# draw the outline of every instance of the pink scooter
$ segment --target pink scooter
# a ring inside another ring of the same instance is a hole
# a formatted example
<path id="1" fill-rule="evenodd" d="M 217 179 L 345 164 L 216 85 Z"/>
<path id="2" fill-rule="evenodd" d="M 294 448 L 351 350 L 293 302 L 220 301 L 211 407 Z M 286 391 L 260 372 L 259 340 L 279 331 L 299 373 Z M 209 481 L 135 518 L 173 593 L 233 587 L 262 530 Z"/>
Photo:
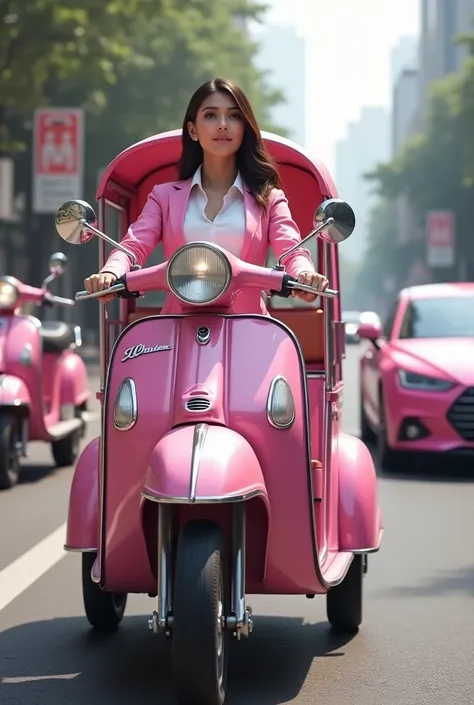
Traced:
<path id="1" fill-rule="evenodd" d="M 288 297 L 292 290 L 318 291 L 298 283 L 284 271 L 284 255 L 274 268 L 252 265 L 208 242 L 193 242 L 178 248 L 166 262 L 142 270 L 138 266 L 105 292 L 75 294 L 82 301 L 115 292 L 122 298 L 119 331 L 109 358 L 105 355 L 107 335 L 102 336 L 102 351 L 108 367 L 102 398 L 102 433 L 85 448 L 76 466 L 70 495 L 66 550 L 82 552 L 82 588 L 87 619 L 98 630 L 113 631 L 123 617 L 128 593 L 144 593 L 157 598 L 157 607 L 148 624 L 153 633 L 162 630 L 171 638 L 173 682 L 178 705 L 222 705 L 225 699 L 229 638 L 249 636 L 254 626 L 246 594 L 326 595 L 328 619 L 335 630 L 356 632 L 362 620 L 363 579 L 367 569 L 367 554 L 379 550 L 382 532 L 374 465 L 366 445 L 341 430 L 343 323 L 333 313 L 339 291 L 326 290 L 324 312 L 308 306 L 299 309 L 301 338 L 275 317 L 235 309 L 239 291 L 272 292 L 274 297 Z M 328 278 L 337 280 L 337 244 L 351 235 L 355 221 L 351 207 L 333 197 L 321 203 L 314 218 L 314 230 L 302 241 L 319 234 Z M 77 201 L 65 203 L 56 216 L 58 234 L 73 245 L 87 242 L 91 232 L 103 238 L 90 205 Z M 135 319 L 130 307 L 140 292 L 166 291 L 168 308 L 157 316 L 146 310 Z M 123 194 L 130 194 L 130 221 L 137 212 L 134 191 L 120 185 L 121 172 L 114 163 L 106 175 L 108 200 L 115 198 L 123 209 Z M 133 177 L 150 166 L 141 153 Z M 304 331 L 315 340 L 306 346 L 307 363 L 301 349 Z M 308 176 L 308 192 L 301 195 L 311 202 L 315 194 Z M 288 147 L 285 162 L 289 163 L 295 150 Z"/>
<path id="2" fill-rule="evenodd" d="M 0 490 L 9 489 L 17 483 L 20 473 L 20 457 L 28 457 L 28 441 L 43 441 L 51 443 L 53 458 L 58 467 L 75 463 L 85 426 L 83 415 L 89 395 L 86 366 L 74 349 L 81 345 L 81 332 L 79 326 L 71 326 L 61 321 L 40 321 L 35 317 L 22 312 L 21 307 L 29 301 L 46 306 L 60 305 L 69 306 L 76 304 L 74 300 L 52 295 L 47 286 L 63 272 L 68 259 L 59 251 L 50 257 L 50 274 L 39 288 L 29 286 L 10 276 L 0 276 Z"/>

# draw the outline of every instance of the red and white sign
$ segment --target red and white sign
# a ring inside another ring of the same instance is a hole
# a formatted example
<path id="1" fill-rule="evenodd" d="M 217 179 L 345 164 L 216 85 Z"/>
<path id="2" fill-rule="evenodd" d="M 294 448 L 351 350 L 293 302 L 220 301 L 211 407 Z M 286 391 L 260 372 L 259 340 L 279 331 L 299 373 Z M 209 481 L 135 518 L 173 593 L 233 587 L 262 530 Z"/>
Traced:
<path id="1" fill-rule="evenodd" d="M 36 109 L 34 117 L 33 166 L 33 212 L 38 213 L 53 213 L 67 200 L 82 198 L 83 184 L 84 138 L 84 113 L 82 109 L 54 108 Z"/>
<path id="2" fill-rule="evenodd" d="M 427 213 L 426 224 L 427 264 L 431 267 L 452 267 L 455 263 L 455 217 L 453 211 L 431 211 Z"/>

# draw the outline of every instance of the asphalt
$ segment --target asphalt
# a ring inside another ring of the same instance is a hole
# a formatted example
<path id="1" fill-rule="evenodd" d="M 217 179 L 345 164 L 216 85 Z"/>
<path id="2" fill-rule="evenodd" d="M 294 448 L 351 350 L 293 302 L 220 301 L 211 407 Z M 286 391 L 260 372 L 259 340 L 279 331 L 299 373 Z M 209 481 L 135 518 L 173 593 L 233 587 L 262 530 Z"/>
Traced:
<path id="1" fill-rule="evenodd" d="M 474 569 L 473 532 L 474 473 L 453 474 L 451 466 L 435 473 L 427 464 L 418 474 L 393 477 L 380 472 L 379 489 L 384 516 L 385 534 L 381 552 L 369 559 L 369 572 L 365 581 L 364 622 L 358 634 L 348 640 L 333 636 L 326 621 L 324 598 L 252 597 L 255 627 L 250 639 L 232 645 L 227 705 L 277 705 L 281 703 L 335 705 L 461 705 L 474 703 Z M 166 641 L 149 633 L 146 622 L 155 604 L 150 598 L 131 596 L 120 630 L 112 637 L 98 638 L 91 631 L 83 614 L 79 556 L 59 554 L 51 560 L 52 567 L 0 611 L 0 703 L 11 705 L 158 705 L 172 705 L 169 650 Z M 65 522 L 72 468 L 53 470 L 49 448 L 34 444 L 18 487 L 0 494 L 0 586 L 13 563 Z M 344 428 L 350 432 L 358 432 L 358 346 L 349 346 L 345 369 Z M 87 438 L 98 435 L 98 419 L 91 418 Z M 32 570 L 37 568 L 38 557 L 35 551 L 25 559 Z M 91 385 L 97 385 L 97 368 L 91 368 Z M 20 593 L 21 575 L 13 586 Z"/>

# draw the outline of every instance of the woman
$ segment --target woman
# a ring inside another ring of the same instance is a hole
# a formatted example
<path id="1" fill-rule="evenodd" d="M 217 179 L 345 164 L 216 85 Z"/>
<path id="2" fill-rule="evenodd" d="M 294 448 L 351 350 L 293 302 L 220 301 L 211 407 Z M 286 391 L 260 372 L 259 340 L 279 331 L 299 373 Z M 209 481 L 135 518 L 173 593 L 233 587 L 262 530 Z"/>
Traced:
<path id="1" fill-rule="evenodd" d="M 213 242 L 246 261 L 264 266 L 269 243 L 277 258 L 301 240 L 299 229 L 291 216 L 286 197 L 280 187 L 280 180 L 276 164 L 264 145 L 251 107 L 243 91 L 229 80 L 217 78 L 202 85 L 192 96 L 183 121 L 181 158 L 179 164 L 179 181 L 161 184 L 153 188 L 137 221 L 130 226 L 122 243 L 135 254 L 141 266 L 159 242 L 163 242 L 166 259 L 182 244 L 196 240 Z M 286 271 L 300 281 L 323 291 L 328 285 L 327 278 L 316 272 L 309 251 L 301 246 L 285 259 Z M 130 261 L 125 253 L 114 249 L 100 272 L 87 278 L 84 283 L 89 294 L 109 288 L 116 279 L 130 270 Z M 291 293 L 310 303 L 317 295 L 307 292 Z M 259 293 L 253 305 L 265 310 Z M 111 300 L 113 294 L 101 300 Z"/>

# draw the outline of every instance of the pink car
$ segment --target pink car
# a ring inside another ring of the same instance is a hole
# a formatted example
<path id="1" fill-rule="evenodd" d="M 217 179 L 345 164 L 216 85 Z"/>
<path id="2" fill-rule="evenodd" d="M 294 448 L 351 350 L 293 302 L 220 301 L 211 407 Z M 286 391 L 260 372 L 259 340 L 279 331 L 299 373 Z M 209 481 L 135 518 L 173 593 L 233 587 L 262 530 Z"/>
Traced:
<path id="1" fill-rule="evenodd" d="M 474 283 L 446 283 L 409 287 L 400 292 L 383 328 L 375 323 L 360 324 L 359 337 L 371 341 L 360 362 L 361 433 L 364 442 L 376 441 L 378 462 L 388 471 L 404 468 L 417 452 L 448 452 L 458 455 L 474 454 Z"/>

